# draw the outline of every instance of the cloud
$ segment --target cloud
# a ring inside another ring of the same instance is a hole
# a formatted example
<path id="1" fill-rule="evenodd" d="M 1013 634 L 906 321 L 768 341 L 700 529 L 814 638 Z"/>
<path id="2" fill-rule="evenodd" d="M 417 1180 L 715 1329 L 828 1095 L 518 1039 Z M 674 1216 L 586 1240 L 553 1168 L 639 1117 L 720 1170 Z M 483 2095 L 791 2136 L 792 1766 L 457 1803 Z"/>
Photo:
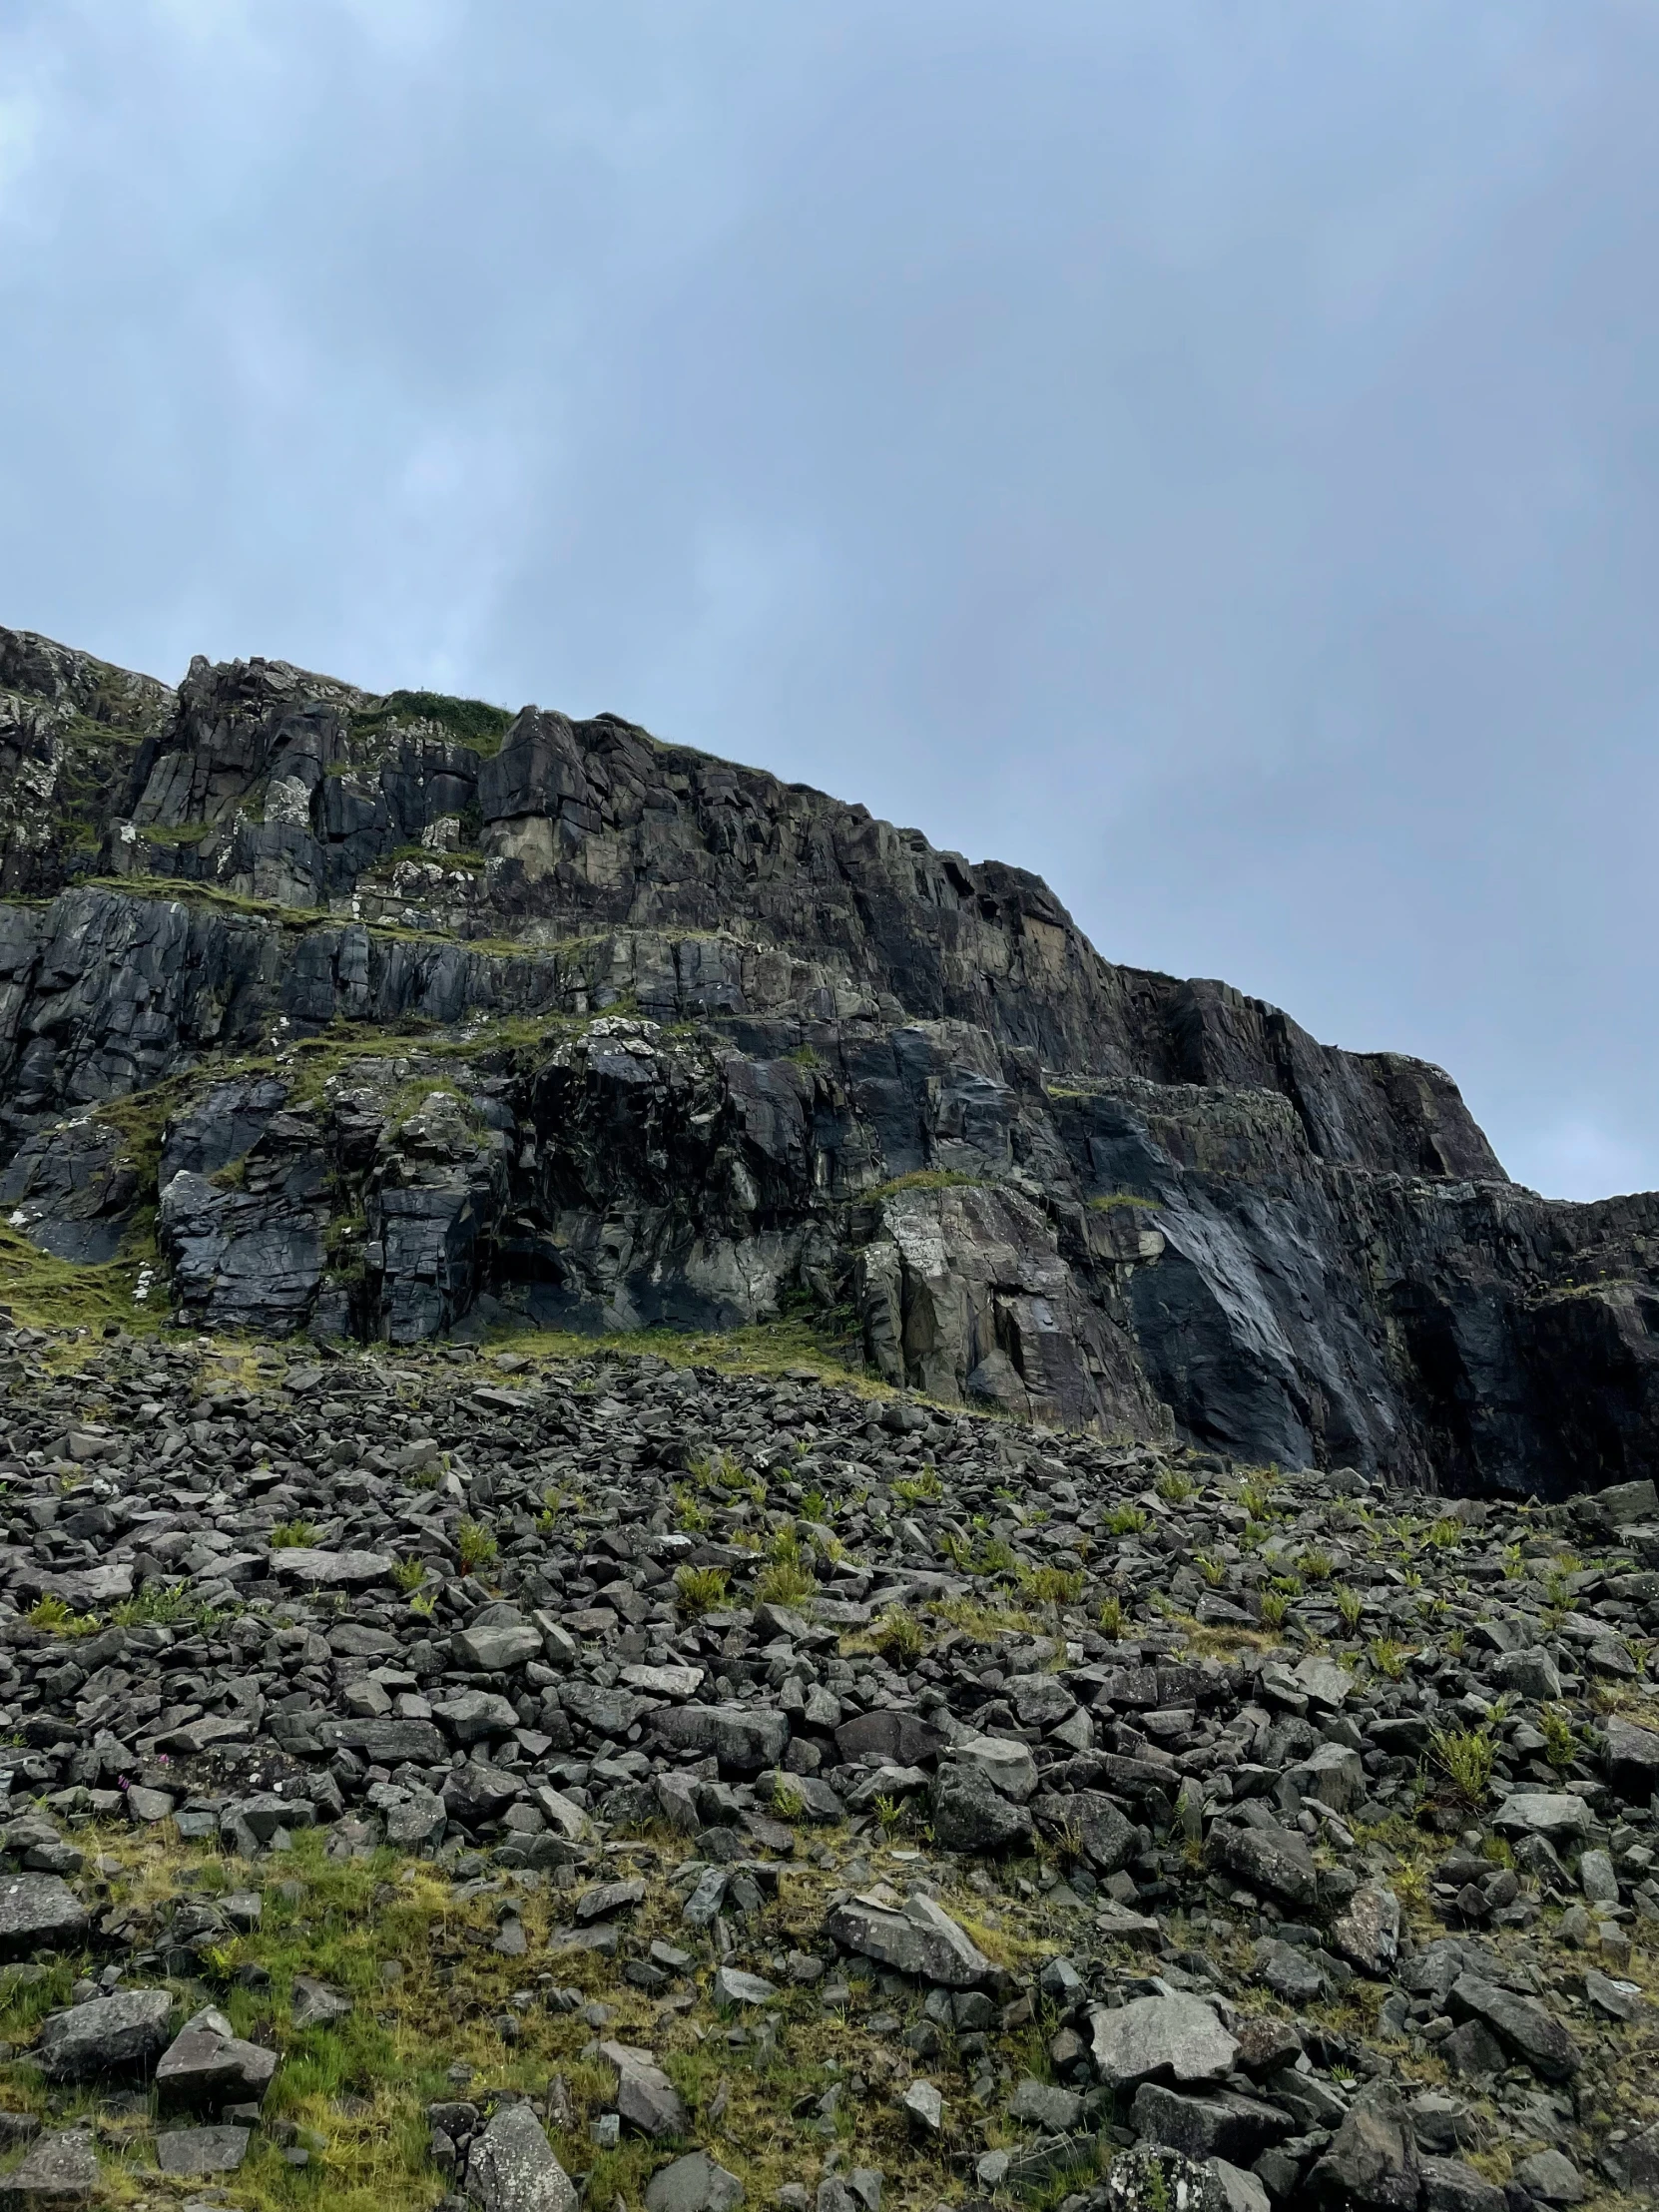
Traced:
<path id="1" fill-rule="evenodd" d="M 1071 0 L 1016 18 L 985 0 L 776 10 L 752 0 L 624 0 L 603 12 L 531 0 L 293 0 L 281 9 L 142 0 L 122 10 L 20 0 L 0 37 L 0 224 L 6 419 L 28 429 L 0 449 L 0 614 L 174 675 L 193 653 L 273 652 L 349 677 L 616 712 L 864 801 L 977 857 L 990 851 L 1045 872 L 1108 954 L 1233 979 L 1342 1043 L 1417 1050 L 1453 1069 L 1516 1174 L 1659 1183 L 1655 1045 L 1629 1010 L 1654 1002 L 1653 577 L 1659 461 L 1649 399 L 1659 320 L 1646 274 L 1659 171 L 1643 105 L 1659 31 L 1645 9 L 1491 4 L 1106 11 Z M 1561 1149 L 1576 1127 L 1630 1132 L 1610 1151 Z"/>

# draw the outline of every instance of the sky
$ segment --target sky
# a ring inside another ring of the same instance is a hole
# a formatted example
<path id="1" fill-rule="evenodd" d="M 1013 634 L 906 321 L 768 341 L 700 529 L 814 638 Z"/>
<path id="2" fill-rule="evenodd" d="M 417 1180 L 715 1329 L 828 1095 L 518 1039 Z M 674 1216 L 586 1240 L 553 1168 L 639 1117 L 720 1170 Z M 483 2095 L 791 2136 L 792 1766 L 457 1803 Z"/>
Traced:
<path id="1" fill-rule="evenodd" d="M 1041 871 L 1109 958 L 1230 981 L 1346 1047 L 1412 1051 L 1451 1070 L 1514 1177 L 1561 1198 L 1657 1187 L 1659 547 L 1658 13 L 1649 0 L 0 0 L 0 618 L 176 681 L 192 657 L 276 656 L 355 681 L 626 715 L 661 735 L 806 780 L 965 852 Z"/>

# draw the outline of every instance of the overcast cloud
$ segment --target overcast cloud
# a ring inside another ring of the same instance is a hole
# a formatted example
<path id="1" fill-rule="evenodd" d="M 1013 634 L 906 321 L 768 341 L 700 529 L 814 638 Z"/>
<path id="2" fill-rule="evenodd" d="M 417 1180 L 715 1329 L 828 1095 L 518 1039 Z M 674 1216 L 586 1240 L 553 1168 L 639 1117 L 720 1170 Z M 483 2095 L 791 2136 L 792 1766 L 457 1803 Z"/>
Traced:
<path id="1" fill-rule="evenodd" d="M 1345 1046 L 1413 1050 L 1452 1069 L 1512 1174 L 1557 1196 L 1659 1186 L 1656 1071 L 1659 330 L 1659 15 L 1646 0 L 1204 0 L 981 5 L 979 0 L 0 0 L 0 617 L 175 679 L 192 655 L 273 654 L 351 679 L 626 714 L 660 733 L 808 780 L 964 850 L 1040 869 L 1109 957 L 1236 982 Z"/>

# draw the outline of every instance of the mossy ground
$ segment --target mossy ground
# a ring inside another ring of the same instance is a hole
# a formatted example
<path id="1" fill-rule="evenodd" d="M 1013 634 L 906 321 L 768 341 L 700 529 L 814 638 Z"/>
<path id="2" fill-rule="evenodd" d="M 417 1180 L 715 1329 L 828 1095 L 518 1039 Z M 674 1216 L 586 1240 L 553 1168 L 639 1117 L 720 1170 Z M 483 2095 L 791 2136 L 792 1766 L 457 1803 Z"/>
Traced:
<path id="1" fill-rule="evenodd" d="M 76 1843 L 103 1858 L 110 1910 L 124 1909 L 142 1925 L 171 1897 L 263 1889 L 260 1930 L 211 1948 L 197 1978 L 172 1982 L 182 2010 L 217 2003 L 240 2033 L 276 2045 L 283 2054 L 245 2168 L 226 2182 L 227 2201 L 246 2212 L 392 2212 L 432 2206 L 445 2185 L 428 2157 L 427 2103 L 461 2095 L 487 2106 L 492 2092 L 522 2091 L 543 2110 L 555 2075 L 569 2101 L 569 2124 L 549 2123 L 554 2148 L 596 2212 L 639 2203 L 650 2172 L 683 2147 L 703 2146 L 745 2178 L 750 2203 L 764 2206 L 786 2180 L 816 2181 L 826 2153 L 840 2144 L 886 2172 L 888 2204 L 919 2212 L 952 2192 L 947 2150 L 915 2145 L 887 2092 L 893 2045 L 864 2023 L 893 2002 L 859 1981 L 850 2008 L 826 2008 L 812 1991 L 788 1989 L 769 2007 L 722 2016 L 710 2001 L 715 1959 L 707 1940 L 678 2000 L 665 2003 L 622 1980 L 616 1963 L 580 1949 L 546 1949 L 549 1924 L 568 1917 L 569 1894 L 511 1887 L 466 1900 L 435 1867 L 381 1850 L 365 1860 L 330 1860 L 321 1833 L 297 1834 L 292 1851 L 252 1867 L 177 1838 L 170 1823 L 154 1830 L 78 1830 Z M 692 2117 L 685 2142 L 593 2147 L 588 2123 L 613 2101 L 614 2073 L 582 2052 L 599 2035 L 653 2049 Z M 20 2051 L 0 2072 L 0 2102 L 59 2124 L 94 2113 L 96 2097 L 49 2089 L 26 2055 L 43 2015 L 66 2002 L 75 1977 L 99 1955 L 60 1959 L 38 1982 L 0 1976 L 0 2035 Z M 666 1879 L 686 1845 L 649 1834 L 610 1847 L 597 1880 L 643 1873 L 648 1897 L 626 1925 L 626 1951 L 640 1956 L 655 1936 L 700 1948 L 679 1923 L 680 1895 Z M 779 1894 L 752 1935 L 778 1951 L 817 1947 L 834 1872 L 802 1863 L 782 1868 Z M 174 2203 L 176 2186 L 156 2170 L 144 2112 L 100 2129 L 106 2204 Z M 966 1888 L 947 1902 L 985 1952 L 1007 1967 L 1026 1966 L 1059 1947 L 1027 1909 L 1001 1910 Z M 289 2002 L 296 1974 L 318 1976 L 353 1999 L 353 2013 L 330 2028 L 292 2029 Z M 608 2008 L 604 2025 L 546 2006 L 548 1978 Z M 502 1900 L 510 1899 L 527 1937 L 527 1955 L 512 1958 L 494 1948 Z M 1047 2072 L 1040 2018 L 1009 2052 L 1023 2071 Z M 832 2087 L 858 2075 L 870 2086 L 825 2122 L 811 2108 Z M 277 2140 L 286 2122 L 310 2155 L 303 2168 L 286 2163 Z M 879 1843 L 867 1850 L 875 1872 L 903 1879 Z M 907 2024 L 921 2014 L 919 1993 L 897 2005 Z M 776 2041 L 753 2034 L 763 2016 L 777 2022 Z"/>

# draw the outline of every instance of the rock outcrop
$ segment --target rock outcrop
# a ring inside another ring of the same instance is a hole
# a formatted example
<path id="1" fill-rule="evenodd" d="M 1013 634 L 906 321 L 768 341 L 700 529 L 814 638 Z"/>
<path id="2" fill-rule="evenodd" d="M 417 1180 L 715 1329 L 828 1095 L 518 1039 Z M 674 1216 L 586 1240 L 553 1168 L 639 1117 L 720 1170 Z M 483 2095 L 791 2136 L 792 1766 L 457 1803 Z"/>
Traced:
<path id="1" fill-rule="evenodd" d="M 1281 1012 L 1216 982 L 1184 982 L 1102 960 L 1038 878 L 953 854 L 817 792 L 657 741 L 629 723 L 404 693 L 379 697 L 276 663 L 194 664 L 177 693 L 20 632 L 0 635 L 0 1204 L 14 1233 L 66 1264 L 107 1269 L 188 1324 L 406 1343 L 497 1326 L 734 1328 L 796 1311 L 840 1330 L 881 1377 L 939 1397 L 1125 1437 L 1180 1436 L 1241 1461 L 1350 1467 L 1453 1490 L 1563 1493 L 1649 1472 L 1659 1440 L 1658 1197 L 1556 1205 L 1509 1182 L 1447 1076 L 1416 1060 L 1323 1047 Z"/>

